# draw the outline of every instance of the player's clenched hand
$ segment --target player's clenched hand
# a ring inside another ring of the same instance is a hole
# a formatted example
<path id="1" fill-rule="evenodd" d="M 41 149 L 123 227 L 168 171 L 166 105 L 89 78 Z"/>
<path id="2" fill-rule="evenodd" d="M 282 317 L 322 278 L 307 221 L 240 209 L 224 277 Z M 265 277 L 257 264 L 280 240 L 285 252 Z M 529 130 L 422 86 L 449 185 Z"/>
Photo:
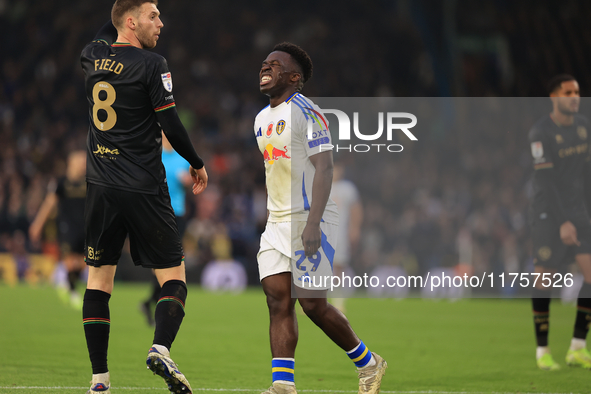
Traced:
<path id="1" fill-rule="evenodd" d="M 317 252 L 321 245 L 321 232 L 319 224 L 313 224 L 307 223 L 304 229 L 301 237 L 304 248 L 305 256 L 309 257 L 313 255 Z"/>
<path id="2" fill-rule="evenodd" d="M 190 169 L 190 173 L 194 183 L 192 189 L 193 195 L 198 195 L 206 189 L 208 181 L 208 176 L 204 166 L 200 169 L 196 170 L 191 166 Z"/>
<path id="3" fill-rule="evenodd" d="M 569 221 L 565 221 L 560 227 L 560 235 L 562 242 L 566 245 L 573 245 L 580 246 L 580 243 L 577 238 L 577 231 L 574 225 Z"/>

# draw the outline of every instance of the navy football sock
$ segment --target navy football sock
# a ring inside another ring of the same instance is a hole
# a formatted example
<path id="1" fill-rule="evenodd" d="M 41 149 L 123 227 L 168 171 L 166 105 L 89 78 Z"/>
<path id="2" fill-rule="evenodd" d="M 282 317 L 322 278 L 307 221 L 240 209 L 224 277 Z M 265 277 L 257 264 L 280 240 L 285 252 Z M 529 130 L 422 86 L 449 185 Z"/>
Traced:
<path id="1" fill-rule="evenodd" d="M 155 320 L 156 326 L 153 344 L 158 344 L 170 349 L 182 322 L 183 318 L 185 314 L 184 310 L 187 293 L 187 288 L 185 282 L 178 280 L 169 280 L 162 286 L 161 295 L 155 310 Z"/>
<path id="2" fill-rule="evenodd" d="M 579 294 L 577 302 L 577 312 L 573 337 L 585 340 L 591 323 L 591 283 L 584 282 Z"/>
<path id="3" fill-rule="evenodd" d="M 537 346 L 543 347 L 548 346 L 549 318 L 549 309 L 551 298 L 551 290 L 542 290 L 534 288 L 532 292 L 532 301 L 534 320 L 536 338 Z"/>
<path id="4" fill-rule="evenodd" d="M 84 296 L 83 311 L 83 322 L 87 345 L 94 375 L 108 372 L 107 360 L 107 356 L 110 327 L 110 314 L 108 302 L 111 296 L 108 293 L 98 290 L 87 289 Z"/>

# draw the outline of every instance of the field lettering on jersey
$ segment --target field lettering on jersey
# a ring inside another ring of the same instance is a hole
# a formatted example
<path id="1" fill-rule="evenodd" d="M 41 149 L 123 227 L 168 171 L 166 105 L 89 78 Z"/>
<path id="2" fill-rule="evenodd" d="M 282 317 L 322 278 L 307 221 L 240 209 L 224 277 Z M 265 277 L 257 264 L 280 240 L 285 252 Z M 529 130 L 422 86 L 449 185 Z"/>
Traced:
<path id="1" fill-rule="evenodd" d="M 117 74 L 120 74 L 124 67 L 125 66 L 121 63 L 110 59 L 96 59 L 95 62 L 95 71 L 101 70 L 113 72 Z"/>

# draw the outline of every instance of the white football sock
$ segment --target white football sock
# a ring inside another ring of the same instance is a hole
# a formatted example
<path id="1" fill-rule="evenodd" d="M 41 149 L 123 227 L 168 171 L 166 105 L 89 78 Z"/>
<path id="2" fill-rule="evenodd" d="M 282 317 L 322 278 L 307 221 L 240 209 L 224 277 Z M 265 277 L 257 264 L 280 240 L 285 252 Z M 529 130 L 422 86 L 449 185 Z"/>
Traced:
<path id="1" fill-rule="evenodd" d="M 110 385 L 110 374 L 111 373 L 107 372 L 105 373 L 97 374 L 93 374 L 92 381 L 91 385 L 92 384 L 102 383 L 108 386 Z"/>
<path id="2" fill-rule="evenodd" d="M 273 384 L 277 383 L 285 385 L 290 385 L 295 386 L 295 382 L 280 380 L 276 380 L 278 381 L 274 381 Z"/>
<path id="3" fill-rule="evenodd" d="M 373 354 L 372 355 L 370 361 L 363 367 L 361 369 L 369 367 L 376 365 L 376 363 L 377 363 Z"/>
<path id="4" fill-rule="evenodd" d="M 586 340 L 577 338 L 572 338 L 570 348 L 570 350 L 576 351 L 581 349 L 586 348 Z"/>
<path id="5" fill-rule="evenodd" d="M 153 344 L 152 347 L 156 348 L 157 351 L 164 355 L 168 357 L 170 357 L 169 349 L 162 345 Z"/>
<path id="6" fill-rule="evenodd" d="M 548 346 L 538 346 L 536 349 L 536 359 L 542 358 L 541 357 L 545 354 L 550 353 L 549 348 Z"/>

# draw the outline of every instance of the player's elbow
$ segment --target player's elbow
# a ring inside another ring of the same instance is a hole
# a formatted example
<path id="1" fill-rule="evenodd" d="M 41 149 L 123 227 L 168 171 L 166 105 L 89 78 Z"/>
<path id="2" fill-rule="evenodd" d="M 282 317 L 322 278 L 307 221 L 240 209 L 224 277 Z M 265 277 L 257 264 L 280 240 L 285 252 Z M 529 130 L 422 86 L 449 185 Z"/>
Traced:
<path id="1" fill-rule="evenodd" d="M 316 163 L 315 168 L 316 172 L 322 174 L 326 177 L 330 177 L 332 179 L 334 167 L 332 160 L 320 160 Z"/>

